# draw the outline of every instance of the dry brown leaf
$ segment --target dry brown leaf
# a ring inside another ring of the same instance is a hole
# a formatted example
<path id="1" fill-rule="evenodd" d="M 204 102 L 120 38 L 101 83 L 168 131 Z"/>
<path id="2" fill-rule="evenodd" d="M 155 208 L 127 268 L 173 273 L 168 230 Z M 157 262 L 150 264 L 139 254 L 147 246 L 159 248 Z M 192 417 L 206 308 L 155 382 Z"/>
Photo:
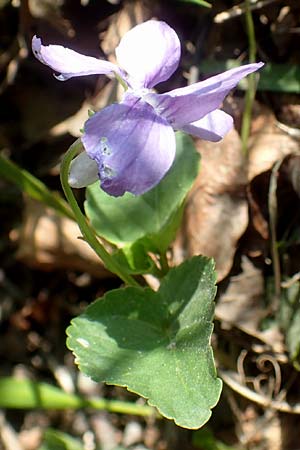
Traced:
<path id="1" fill-rule="evenodd" d="M 70 37 L 74 37 L 75 31 L 72 26 L 69 20 L 68 20 L 63 17 L 62 10 L 63 2 L 60 0 L 28 0 L 28 8 L 30 14 L 33 18 L 42 20 L 48 22 L 51 26 L 55 28 L 63 34 Z M 26 4 L 27 2 L 22 2 Z M 24 10 L 24 4 L 23 7 Z"/>
<path id="2" fill-rule="evenodd" d="M 287 180 L 290 182 L 296 194 L 300 197 L 300 155 L 290 155 L 284 159 L 280 168 L 280 172 L 285 178 Z"/>
<path id="3" fill-rule="evenodd" d="M 110 24 L 101 42 L 101 47 L 109 59 L 113 62 L 115 62 L 115 49 L 119 43 L 124 34 L 136 25 L 152 18 L 157 12 L 157 2 L 148 0 L 136 0 L 134 1 L 125 1 L 121 10 L 116 14 L 111 16 Z"/>
<path id="4" fill-rule="evenodd" d="M 250 150 L 249 155 L 248 178 L 251 180 L 258 175 L 271 169 L 275 162 L 284 157 L 290 154 L 299 153 L 299 142 L 287 133 L 280 129 L 279 125 L 273 113 L 266 107 L 260 106 L 260 110 L 257 115 L 253 118 L 252 127 L 252 133 L 249 142 Z"/>
<path id="5" fill-rule="evenodd" d="M 247 190 L 250 210 L 251 223 L 257 235 L 257 239 L 253 239 L 253 235 L 247 239 L 248 253 L 258 256 L 264 253 L 264 243 L 269 239 L 268 206 L 268 195 L 271 170 L 274 164 L 288 155 L 299 153 L 299 142 L 289 134 L 281 129 L 279 124 L 273 112 L 266 107 L 260 105 L 256 105 L 256 110 L 252 125 L 252 133 L 249 142 L 250 146 L 248 172 L 248 176 L 250 183 Z"/>
<path id="6" fill-rule="evenodd" d="M 221 294 L 218 302 L 216 306 L 216 317 L 220 320 L 234 325 L 240 329 L 249 332 L 249 330 L 257 330 L 260 322 L 265 315 L 265 311 L 261 307 L 260 300 L 264 292 L 264 278 L 261 270 L 256 268 L 250 260 L 245 255 L 242 259 L 242 272 L 239 274 L 230 278 L 229 284 L 225 292 Z"/>
<path id="7" fill-rule="evenodd" d="M 18 240 L 18 249 L 16 257 L 30 266 L 44 270 L 65 269 L 76 270 L 89 273 L 94 276 L 101 278 L 112 276 L 104 267 L 99 259 L 86 242 L 78 238 L 82 235 L 77 224 L 70 219 L 60 216 L 52 209 L 48 208 L 41 204 L 30 199 L 26 199 L 22 228 L 15 234 L 11 237 Z"/>
<path id="8" fill-rule="evenodd" d="M 245 195 L 246 173 L 244 159 L 242 153 L 240 139 L 236 130 L 232 130 L 220 143 L 214 143 L 198 140 L 196 145 L 201 155 L 201 170 L 194 186 L 188 198 L 184 216 L 182 229 L 174 245 L 174 256 L 176 263 L 181 262 L 185 257 L 200 254 L 215 258 L 218 280 L 223 279 L 230 271 L 239 238 L 244 232 L 248 223 L 248 208 Z"/>

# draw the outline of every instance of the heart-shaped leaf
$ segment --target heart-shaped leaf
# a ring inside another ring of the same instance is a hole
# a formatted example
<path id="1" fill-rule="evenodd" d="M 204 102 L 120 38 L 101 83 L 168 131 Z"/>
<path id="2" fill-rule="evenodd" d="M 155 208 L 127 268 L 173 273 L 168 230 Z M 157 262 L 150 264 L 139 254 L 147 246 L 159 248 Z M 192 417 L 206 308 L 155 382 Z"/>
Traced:
<path id="1" fill-rule="evenodd" d="M 144 397 L 166 417 L 174 420 L 178 425 L 188 428 L 199 428 L 209 419 L 212 407 L 217 403 L 221 389 L 221 382 L 216 376 L 210 340 L 213 326 L 212 321 L 214 308 L 213 303 L 215 295 L 215 274 L 212 260 L 198 256 L 171 270 L 163 280 L 158 293 L 151 290 L 132 287 L 111 291 L 88 307 L 84 314 L 74 319 L 67 331 L 69 337 L 67 342 L 70 349 L 75 353 L 77 362 L 83 372 L 95 380 L 126 387 L 131 391 Z"/>

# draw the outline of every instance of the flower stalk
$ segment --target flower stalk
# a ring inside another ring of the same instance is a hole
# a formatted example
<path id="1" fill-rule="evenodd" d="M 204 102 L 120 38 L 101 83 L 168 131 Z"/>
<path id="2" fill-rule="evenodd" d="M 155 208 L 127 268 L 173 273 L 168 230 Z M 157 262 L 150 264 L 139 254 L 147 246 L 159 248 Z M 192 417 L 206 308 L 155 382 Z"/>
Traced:
<path id="1" fill-rule="evenodd" d="M 80 209 L 72 190 L 68 182 L 69 171 L 70 165 L 74 157 L 78 155 L 82 148 L 81 139 L 77 139 L 70 147 L 63 159 L 61 166 L 61 171 L 60 176 L 63 189 L 68 202 L 73 212 L 84 239 L 101 259 L 108 270 L 115 274 L 128 285 L 139 286 L 139 285 L 135 279 L 124 271 L 123 267 L 117 263 L 113 257 L 104 247 L 97 238 L 95 232 Z"/>

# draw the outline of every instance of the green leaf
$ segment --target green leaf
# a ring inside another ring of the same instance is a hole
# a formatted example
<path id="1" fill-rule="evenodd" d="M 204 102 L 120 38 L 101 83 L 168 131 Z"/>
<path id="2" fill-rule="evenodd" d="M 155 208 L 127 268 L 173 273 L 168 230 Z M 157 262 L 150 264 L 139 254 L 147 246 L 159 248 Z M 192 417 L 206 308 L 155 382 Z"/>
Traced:
<path id="1" fill-rule="evenodd" d="M 53 429 L 49 429 L 45 431 L 42 445 L 39 448 L 39 450 L 84 450 L 83 445 L 76 439 L 65 433 Z"/>
<path id="2" fill-rule="evenodd" d="M 190 137 L 182 133 L 176 133 L 177 147 L 176 159 L 171 169 L 158 186 L 140 197 L 128 193 L 121 197 L 116 198 L 108 195 L 100 189 L 98 182 L 88 188 L 85 206 L 86 213 L 97 233 L 111 243 L 122 246 L 126 244 L 131 244 L 142 239 L 141 243 L 149 250 L 156 252 L 164 252 L 174 238 L 180 222 L 184 200 L 198 174 L 199 156 Z"/>
<path id="3" fill-rule="evenodd" d="M 145 246 L 139 240 L 131 245 L 127 245 L 113 253 L 114 257 L 121 266 L 126 270 L 128 274 L 134 275 L 150 273 L 155 273 L 156 266 L 151 258 L 147 252 Z"/>
<path id="4" fill-rule="evenodd" d="M 189 3 L 198 4 L 196 5 L 207 7 L 207 8 L 211 8 L 212 7 L 211 3 L 208 2 L 204 0 L 179 0 L 180 2 Z"/>
<path id="5" fill-rule="evenodd" d="M 300 65 L 290 64 L 280 64 L 268 63 L 262 70 L 258 85 L 258 90 L 267 91 L 283 92 L 292 93 L 300 93 Z"/>
<path id="6" fill-rule="evenodd" d="M 23 169 L 8 159 L 1 155 L 0 156 L 0 175 L 5 179 L 17 185 L 20 189 L 31 197 L 51 207 L 61 214 L 73 220 L 74 220 L 74 216 L 68 204 L 57 194 L 49 190 L 45 184 L 33 175 L 24 169 Z"/>
<path id="7" fill-rule="evenodd" d="M 291 286 L 282 290 L 280 302 L 279 319 L 279 323 L 284 333 L 286 343 L 290 357 L 296 369 L 300 370 L 300 282 L 294 282 Z"/>
<path id="8" fill-rule="evenodd" d="M 264 91 L 268 91 L 292 93 L 300 93 L 300 65 L 292 64 L 283 64 L 267 63 L 264 67 L 257 72 L 258 83 L 257 90 Z M 225 61 L 209 60 L 210 59 L 201 61 L 200 70 L 203 74 L 219 73 L 241 65 L 235 60 L 230 59 Z M 248 88 L 247 77 L 239 82 L 239 88 L 244 90 Z"/>
<path id="9" fill-rule="evenodd" d="M 212 322 L 214 307 L 213 302 L 216 292 L 213 262 L 207 258 L 198 256 L 171 270 L 163 280 L 157 293 L 152 290 L 132 287 L 111 291 L 88 307 L 84 314 L 74 319 L 67 331 L 68 337 L 67 344 L 74 353 L 80 369 L 94 380 L 122 386 L 148 399 L 149 404 L 156 407 L 163 416 L 173 420 L 180 426 L 195 429 L 201 427 L 210 417 L 212 408 L 218 401 L 221 389 L 221 382 L 216 375 L 210 339 L 213 327 Z"/>
<path id="10" fill-rule="evenodd" d="M 195 431 L 193 434 L 193 445 L 198 448 L 202 450 L 236 450 L 233 446 L 229 446 L 220 441 L 216 439 L 212 431 L 206 426 L 200 430 Z"/>
<path id="11" fill-rule="evenodd" d="M 299 358 L 300 354 L 300 309 L 298 304 L 298 308 L 294 316 L 290 326 L 287 330 L 286 341 L 290 356 L 293 362 L 295 368 L 299 371 L 300 369 L 300 362 Z M 299 299 L 298 302 L 299 304 Z"/>

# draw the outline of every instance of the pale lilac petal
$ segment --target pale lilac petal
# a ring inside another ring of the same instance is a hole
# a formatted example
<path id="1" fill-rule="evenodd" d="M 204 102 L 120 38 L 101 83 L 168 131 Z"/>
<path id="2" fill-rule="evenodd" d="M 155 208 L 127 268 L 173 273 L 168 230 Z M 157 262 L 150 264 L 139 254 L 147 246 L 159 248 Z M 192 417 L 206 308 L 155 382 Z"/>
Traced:
<path id="1" fill-rule="evenodd" d="M 32 40 L 32 49 L 35 56 L 42 63 L 52 68 L 57 74 L 61 74 L 55 77 L 62 81 L 64 81 L 72 77 L 87 75 L 98 74 L 113 75 L 114 72 L 120 73 L 120 69 L 115 65 L 107 61 L 83 55 L 65 47 L 57 45 L 50 45 L 46 46 L 42 45 L 41 39 L 34 36 Z"/>
<path id="2" fill-rule="evenodd" d="M 97 181 L 98 179 L 98 168 L 97 164 L 94 160 L 89 157 L 85 151 L 84 151 L 77 156 L 77 157 L 73 159 L 70 166 L 70 170 L 68 180 L 69 185 L 74 188 L 82 188 L 87 186 Z"/>
<path id="3" fill-rule="evenodd" d="M 251 64 L 232 69 L 203 81 L 191 85 L 186 87 L 173 90 L 163 94 L 148 93 L 143 97 L 147 102 L 153 105 L 157 112 L 167 119 L 171 123 L 174 128 L 180 128 L 185 125 L 191 123 L 200 119 L 220 106 L 224 98 L 238 83 L 242 78 L 262 67 L 263 63 Z"/>
<path id="4" fill-rule="evenodd" d="M 116 54 L 119 66 L 129 74 L 129 80 L 132 87 L 141 87 L 152 88 L 157 84 L 168 79 L 178 67 L 181 51 L 179 38 L 174 30 L 164 22 L 158 21 L 151 20 L 136 26 L 125 34 L 116 50 Z"/>
<path id="5" fill-rule="evenodd" d="M 187 133 L 208 141 L 216 142 L 222 139 L 233 126 L 233 118 L 222 110 L 216 110 L 204 116 L 202 119 L 183 126 L 179 129 Z"/>
<path id="6" fill-rule="evenodd" d="M 125 103 L 111 105 L 93 115 L 85 124 L 85 132 L 82 138 L 83 144 L 89 156 L 97 162 L 102 189 L 112 196 L 121 196 L 127 191 L 137 195 L 142 194 L 158 184 L 173 163 L 176 145 L 174 131 L 167 121 L 156 114 L 152 107 L 138 98 L 128 96 Z"/>

